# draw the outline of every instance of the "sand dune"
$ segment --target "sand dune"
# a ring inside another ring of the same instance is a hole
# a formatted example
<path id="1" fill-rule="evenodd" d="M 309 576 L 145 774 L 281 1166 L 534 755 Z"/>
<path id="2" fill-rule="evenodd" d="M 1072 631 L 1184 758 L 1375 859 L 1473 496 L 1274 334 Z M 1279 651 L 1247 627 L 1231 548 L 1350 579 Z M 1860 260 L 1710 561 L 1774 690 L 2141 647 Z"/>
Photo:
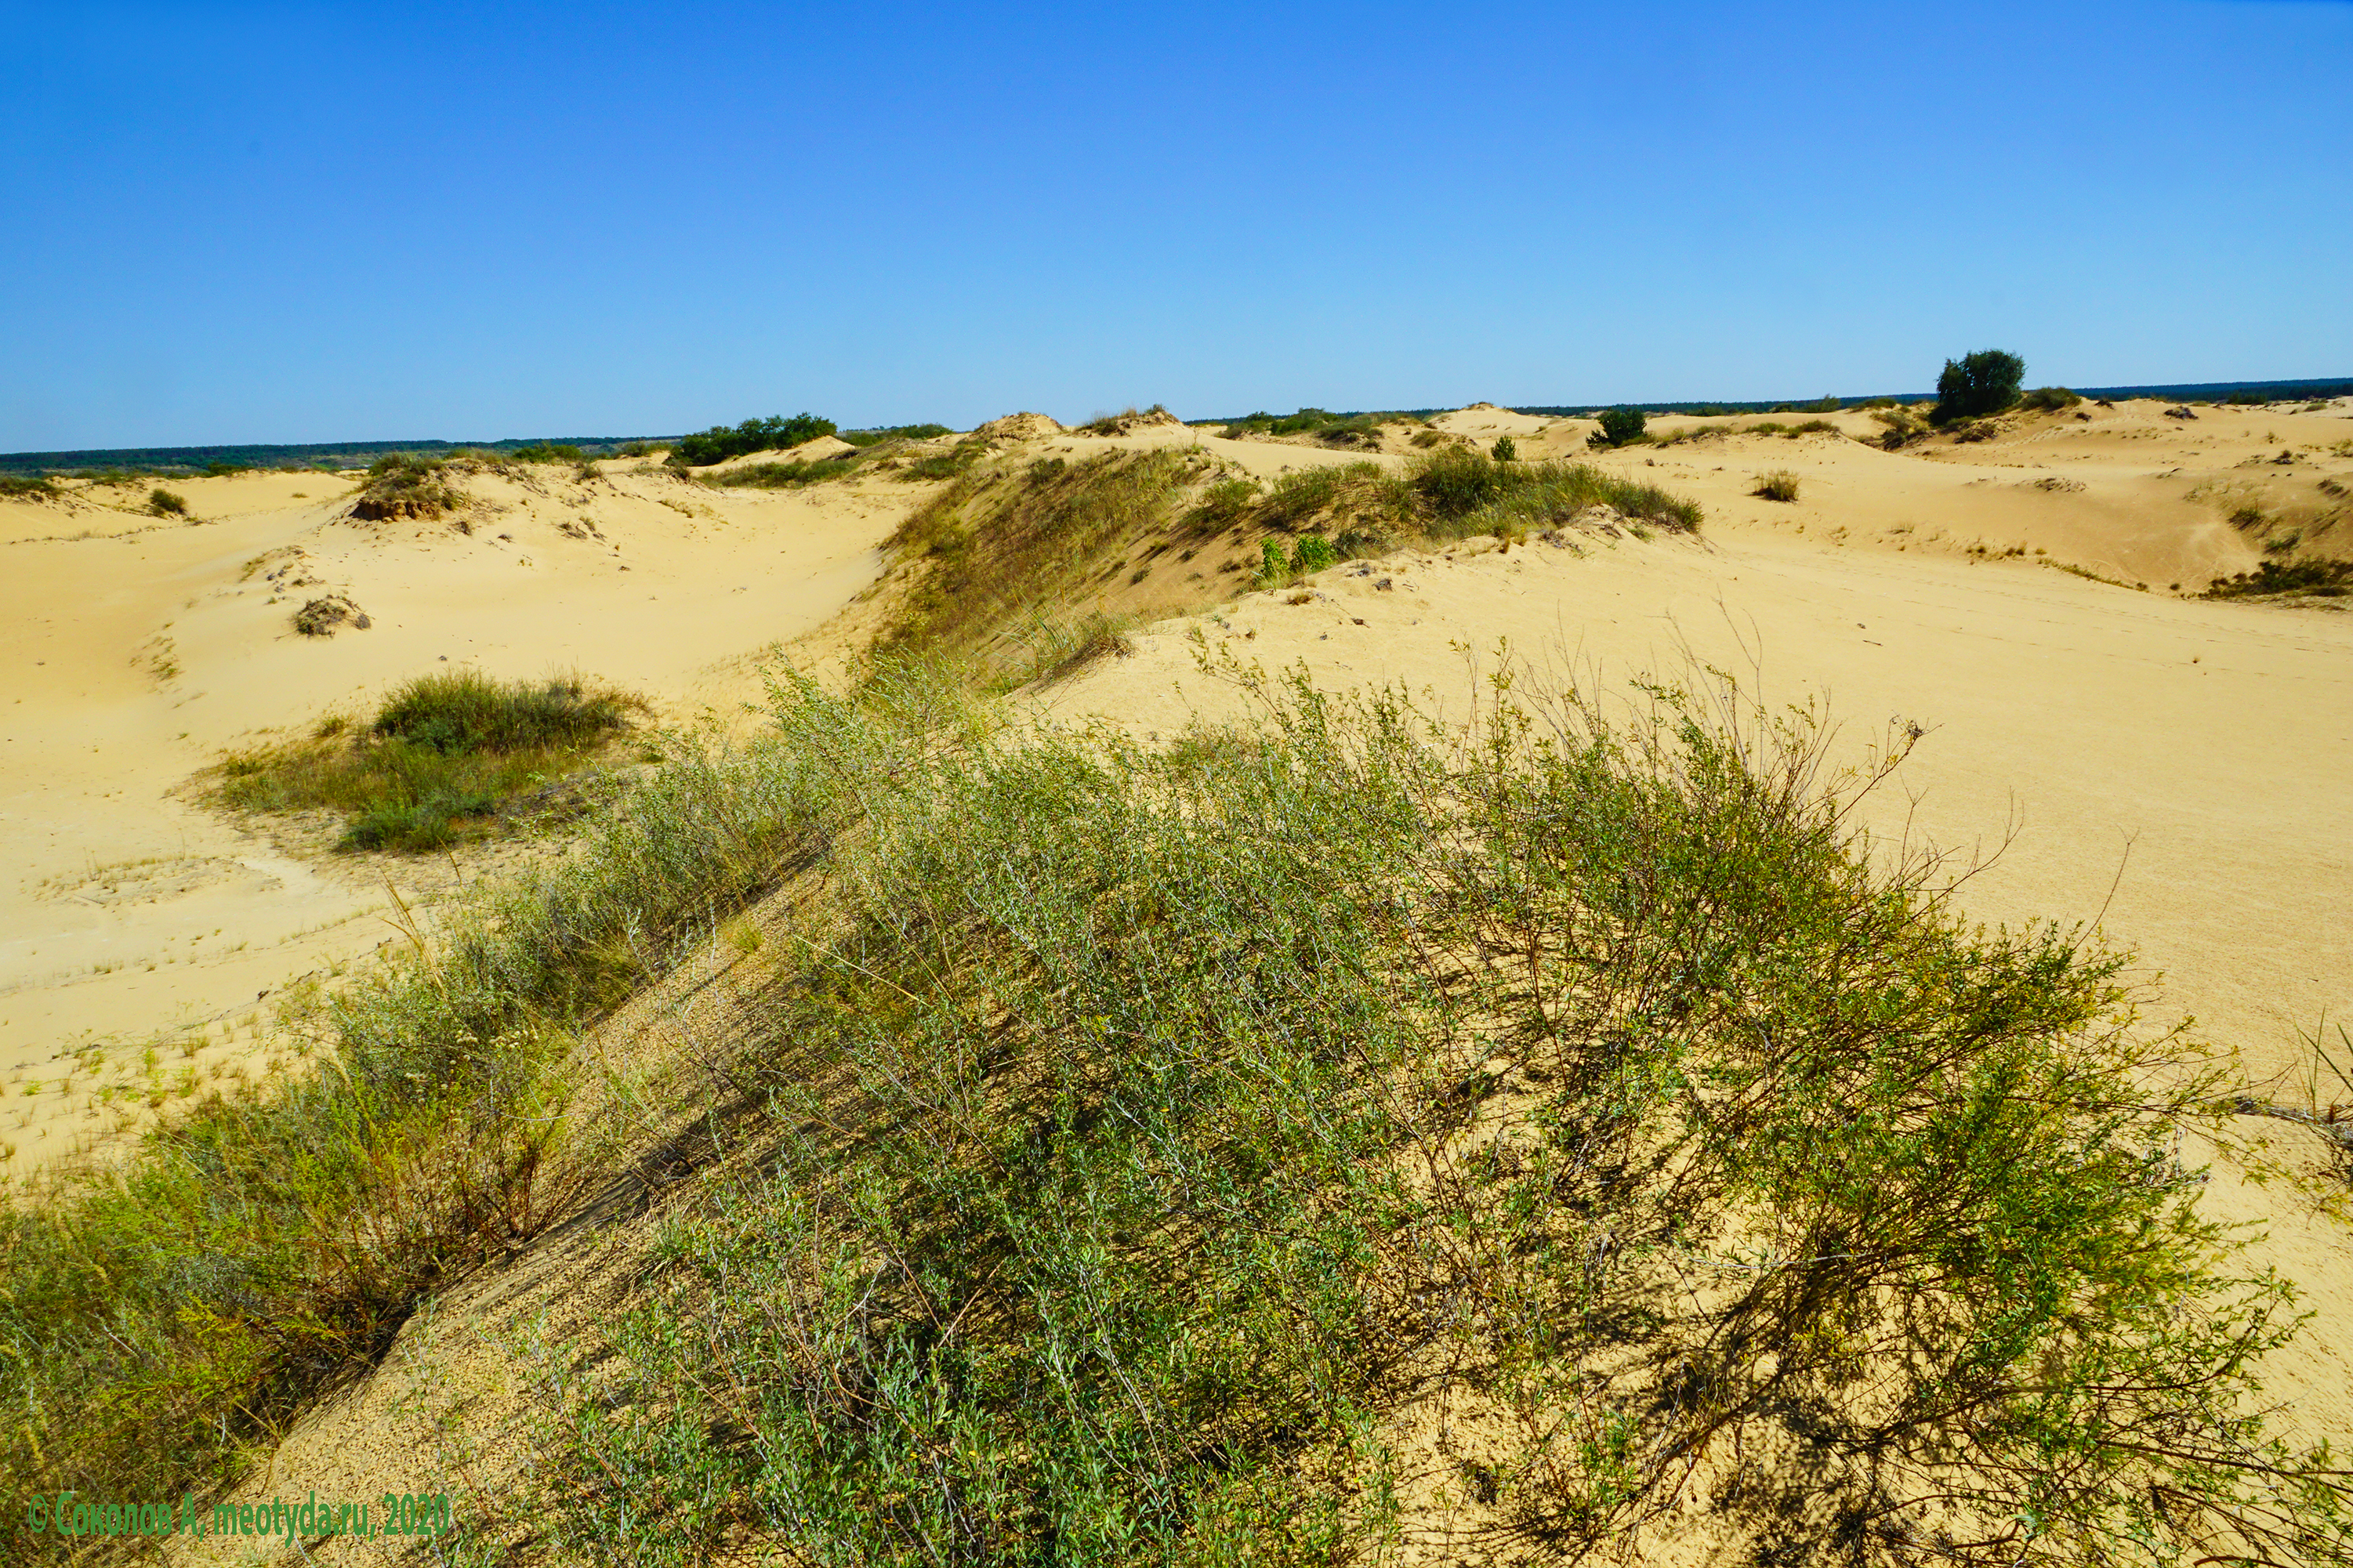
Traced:
<path id="1" fill-rule="evenodd" d="M 11 673 L 0 755 L 0 850 L 14 872 L 0 891 L 0 1067 L 12 1096 L 0 1132 L 19 1172 L 142 1122 L 160 1081 L 169 1096 L 225 1073 L 267 1070 L 253 1060 L 272 993 L 389 938 L 386 875 L 406 897 L 428 896 L 455 873 L 447 862 L 364 863 L 318 854 L 319 837 L 233 823 L 193 802 L 185 783 L 227 747 L 308 725 L 328 710 L 361 711 L 385 687 L 449 661 L 514 678 L 573 669 L 648 694 L 671 722 L 735 700 L 760 649 L 816 628 L 873 579 L 879 544 L 906 504 L 907 485 L 836 486 L 815 491 L 712 490 L 640 463 L 584 486 L 554 467 L 466 477 L 474 504 L 452 518 L 369 523 L 347 517 L 348 482 L 299 474 L 172 481 L 195 521 L 161 521 L 125 509 L 145 496 L 78 491 L 64 504 L 0 504 L 0 610 Z M 303 603 L 343 594 L 369 616 L 369 627 L 306 637 L 291 623 Z M 66 1055 L 92 1047 L 116 1066 L 68 1079 Z M 141 1058 L 163 1037 L 160 1079 Z"/>

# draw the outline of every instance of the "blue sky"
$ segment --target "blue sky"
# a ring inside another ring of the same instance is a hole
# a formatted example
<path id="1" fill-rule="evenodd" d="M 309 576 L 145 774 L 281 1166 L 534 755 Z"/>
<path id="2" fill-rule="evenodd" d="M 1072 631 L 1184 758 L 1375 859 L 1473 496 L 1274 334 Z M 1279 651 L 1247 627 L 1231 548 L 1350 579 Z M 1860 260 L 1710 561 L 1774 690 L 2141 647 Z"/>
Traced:
<path id="1" fill-rule="evenodd" d="M 0 451 L 210 442 L 662 433 L 807 407 L 851 425 L 935 419 L 960 426 L 1020 407 L 1070 418 L 1157 400 L 1189 416 L 1270 409 L 1776 397 L 1927 388 L 1945 356 L 1994 345 L 2024 354 L 2031 381 L 2089 384 L 2353 374 L 2353 5 L 2336 0 L 2147 0 L 2142 4 L 1388 5 L 329 5 L 1 4 Z"/>

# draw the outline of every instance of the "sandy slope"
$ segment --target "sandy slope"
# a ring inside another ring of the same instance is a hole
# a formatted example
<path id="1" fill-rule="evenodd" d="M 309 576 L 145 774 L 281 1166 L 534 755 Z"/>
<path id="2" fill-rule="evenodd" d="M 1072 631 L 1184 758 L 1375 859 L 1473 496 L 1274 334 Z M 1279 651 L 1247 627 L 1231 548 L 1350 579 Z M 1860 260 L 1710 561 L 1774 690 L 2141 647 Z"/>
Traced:
<path id="1" fill-rule="evenodd" d="M 9 671 L 0 715 L 0 1143 L 18 1173 L 139 1120 L 151 1099 L 253 1067 L 265 998 L 296 975 L 330 965 L 387 939 L 385 872 L 411 897 L 451 874 L 446 863 L 322 858 L 309 837 L 257 832 L 192 803 L 185 783 L 230 745 L 313 722 L 326 710 L 359 710 L 394 682 L 452 662 L 518 678 L 573 669 L 646 693 L 672 721 L 739 696 L 757 651 L 819 626 L 873 579 L 879 543 L 908 504 L 912 487 L 884 483 L 806 491 L 712 490 L 638 465 L 615 465 L 614 478 L 583 485 L 556 467 L 468 479 L 476 504 L 457 520 L 365 524 L 344 517 L 345 482 L 301 474 L 173 481 L 196 521 L 140 516 L 147 489 L 77 495 L 65 504 L 0 504 L 0 660 Z M 371 626 L 325 638 L 297 636 L 290 616 L 307 598 L 343 592 L 370 615 Z M 69 1074 L 65 1054 L 90 1045 L 115 1064 Z M 142 1052 L 164 1036 L 152 1071 Z"/>

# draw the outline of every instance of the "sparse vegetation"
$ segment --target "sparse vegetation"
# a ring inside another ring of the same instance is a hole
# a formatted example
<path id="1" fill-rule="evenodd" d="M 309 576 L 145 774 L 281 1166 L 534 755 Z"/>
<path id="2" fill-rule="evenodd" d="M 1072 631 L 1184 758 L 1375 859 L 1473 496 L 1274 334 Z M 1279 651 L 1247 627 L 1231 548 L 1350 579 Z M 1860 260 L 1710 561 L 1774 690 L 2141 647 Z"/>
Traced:
<path id="1" fill-rule="evenodd" d="M 1799 481 L 1797 476 L 1787 470 L 1776 470 L 1760 476 L 1751 493 L 1758 497 L 1778 502 L 1793 503 L 1799 498 Z"/>
<path id="2" fill-rule="evenodd" d="M 789 448 L 836 432 L 833 421 L 806 413 L 790 417 L 774 416 L 763 419 L 748 419 L 733 426 L 717 426 L 702 432 L 681 437 L 673 447 L 668 461 L 681 467 L 707 467 L 755 451 Z"/>
<path id="3" fill-rule="evenodd" d="M 1338 447 L 1377 445 L 1380 426 L 1394 423 L 1420 427 L 1424 423 L 1418 416 L 1394 412 L 1336 414 L 1318 408 L 1303 408 L 1291 415 L 1278 416 L 1262 411 L 1226 423 L 1225 433 L 1229 436 L 1259 434 L 1279 437 L 1308 435 L 1324 445 Z"/>
<path id="4" fill-rule="evenodd" d="M 1879 869 L 1839 828 L 1852 795 L 1819 794 L 1814 733 L 1664 690 L 1653 716 L 1614 729 L 1577 704 L 1557 710 L 1549 747 L 1508 715 L 1458 750 L 1393 697 L 1361 706 L 1259 682 L 1271 720 L 1152 752 L 1116 738 L 1046 735 L 1005 750 L 907 733 L 803 684 L 778 694 L 782 734 L 833 765 L 802 773 L 792 816 L 821 833 L 844 895 L 736 1069 L 766 1089 L 775 1153 L 713 1173 L 673 1221 L 652 1289 L 602 1344 L 574 1347 L 611 1375 L 562 1381 L 556 1546 L 653 1566 L 708 1560 L 728 1542 L 816 1562 L 1328 1561 L 1371 1550 L 1397 1523 L 1392 1443 L 1439 1384 L 1489 1436 L 1459 1507 L 1487 1542 L 1572 1551 L 1668 1519 L 1704 1444 L 1796 1560 L 1830 1557 L 1846 1534 L 2042 1564 L 2094 1560 L 2109 1542 L 2237 1543 L 2323 1558 L 2347 1542 L 2330 1461 L 2269 1444 L 2244 1407 L 2252 1353 L 2290 1332 L 2281 1287 L 2238 1277 L 2171 1139 L 2214 1120 L 2207 1079 L 2168 1070 L 2179 1039 L 2135 1029 L 2114 956 L 2052 929 L 1993 934 L 1953 924 L 1926 862 Z M 1744 1455 L 1796 1423 L 1813 1438 L 1802 1472 Z"/>
<path id="5" fill-rule="evenodd" d="M 1112 544 L 1133 535 L 1166 530 L 1187 481 L 1198 474 L 1197 459 L 1177 449 L 1112 450 L 1081 461 L 970 468 L 912 514 L 891 539 L 891 548 L 903 559 L 929 563 L 920 579 L 910 585 L 887 647 L 903 653 L 942 654 L 982 663 L 999 679 L 1028 679 L 1036 672 L 1031 660 L 1021 656 L 1020 634 L 1034 605 L 1062 602 L 1097 569 Z"/>
<path id="6" fill-rule="evenodd" d="M 2028 411 L 2059 412 L 2078 405 L 2083 400 L 2079 395 L 2065 387 L 2043 387 L 2026 392 L 2020 398 L 2018 406 Z"/>
<path id="7" fill-rule="evenodd" d="M 0 473 L 0 499 L 55 500 L 63 493 L 48 476 L 35 474 L 13 474 Z"/>
<path id="8" fill-rule="evenodd" d="M 1599 416 L 1599 428 L 1588 437 L 1588 445 L 1602 447 L 1620 447 L 1647 440 L 1647 418 L 1643 411 L 1630 407 L 1616 407 L 1602 411 Z"/>
<path id="9" fill-rule="evenodd" d="M 744 466 L 712 476 L 710 482 L 722 486 L 774 489 L 799 488 L 849 476 L 860 466 L 855 458 L 786 463 L 765 463 Z"/>
<path id="10" fill-rule="evenodd" d="M 2353 561 L 2323 556 L 2288 562 L 2267 560 L 2260 562 L 2253 572 L 2213 579 L 2203 596 L 2215 599 L 2293 595 L 2329 597 L 2345 596 L 2353 582 Z"/>
<path id="11" fill-rule="evenodd" d="M 508 802 L 584 768 L 608 737 L 627 725 L 633 700 L 589 690 L 576 680 L 501 683 L 468 669 L 418 678 L 393 694 L 364 729 L 331 720 L 303 740 L 230 755 L 216 770 L 217 797 L 234 808 L 271 812 L 326 808 L 343 814 L 348 823 L 338 849 L 415 852 L 436 849 L 490 830 Z"/>
<path id="12" fill-rule="evenodd" d="M 920 441 L 951 434 L 950 427 L 935 423 L 926 423 L 860 430 L 836 432 L 841 439 L 858 447 L 869 447 L 889 440 Z"/>
<path id="13" fill-rule="evenodd" d="M 156 517 L 186 516 L 188 511 L 187 503 L 184 498 L 175 493 L 159 487 L 151 490 L 147 510 Z"/>
<path id="14" fill-rule="evenodd" d="M 1998 414 L 2018 404 L 2025 363 L 2020 356 L 2003 351 L 1987 350 L 1972 353 L 1957 362 L 1947 359 L 1937 381 L 1937 402 L 1930 419 L 1939 426 Z"/>
<path id="15" fill-rule="evenodd" d="M 584 449 L 575 445 L 539 442 L 510 448 L 502 455 L 507 461 L 527 464 L 558 464 L 580 467 L 587 461 Z"/>
<path id="16" fill-rule="evenodd" d="M 369 468 L 364 485 L 353 505 L 353 517 L 373 521 L 438 517 L 456 508 L 463 499 L 447 480 L 447 459 L 396 452 L 377 459 Z"/>

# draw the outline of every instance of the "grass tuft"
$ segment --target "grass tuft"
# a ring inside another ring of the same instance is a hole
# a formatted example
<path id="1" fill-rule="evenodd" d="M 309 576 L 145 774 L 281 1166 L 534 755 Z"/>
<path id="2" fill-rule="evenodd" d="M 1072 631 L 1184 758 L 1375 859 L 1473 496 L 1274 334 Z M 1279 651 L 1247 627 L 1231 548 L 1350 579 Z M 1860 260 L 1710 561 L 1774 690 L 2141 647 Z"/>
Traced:
<path id="1" fill-rule="evenodd" d="M 1785 503 L 1793 503 L 1799 500 L 1800 481 L 1797 476 L 1787 470 L 1776 470 L 1760 476 L 1751 493 L 1760 498 Z"/>
<path id="2" fill-rule="evenodd" d="M 352 516 L 371 521 L 438 517 L 455 508 L 463 499 L 446 479 L 447 460 L 396 452 L 378 459 L 368 468 L 365 484 L 353 503 Z"/>
<path id="3" fill-rule="evenodd" d="M 420 677 L 393 693 L 364 729 L 331 719 L 302 741 L 230 755 L 215 769 L 215 791 L 221 803 L 238 809 L 276 812 L 324 808 L 344 814 L 348 824 L 336 847 L 343 850 L 429 851 L 490 832 L 509 803 L 586 767 L 606 741 L 627 726 L 635 700 L 586 689 L 577 680 L 500 683 L 470 669 Z"/>

